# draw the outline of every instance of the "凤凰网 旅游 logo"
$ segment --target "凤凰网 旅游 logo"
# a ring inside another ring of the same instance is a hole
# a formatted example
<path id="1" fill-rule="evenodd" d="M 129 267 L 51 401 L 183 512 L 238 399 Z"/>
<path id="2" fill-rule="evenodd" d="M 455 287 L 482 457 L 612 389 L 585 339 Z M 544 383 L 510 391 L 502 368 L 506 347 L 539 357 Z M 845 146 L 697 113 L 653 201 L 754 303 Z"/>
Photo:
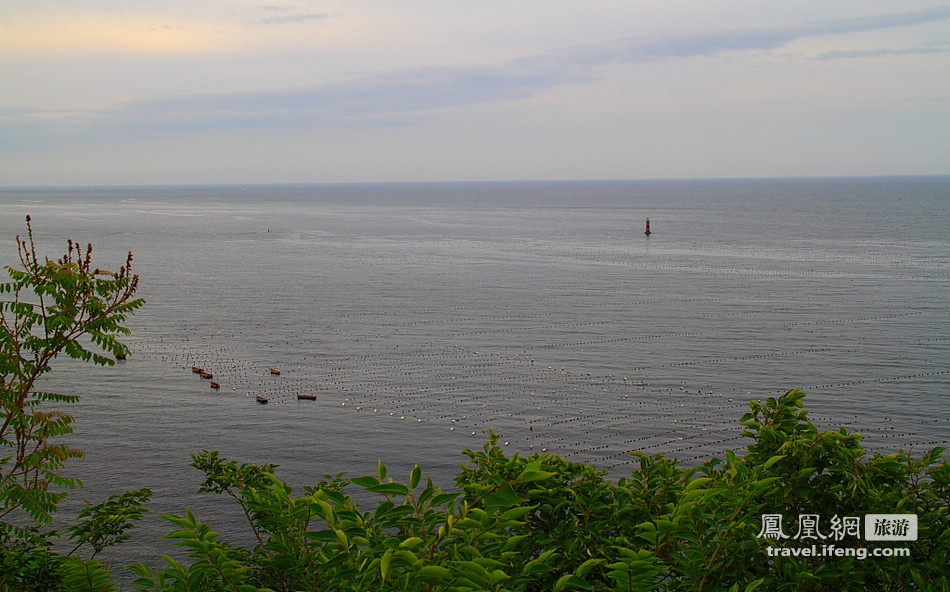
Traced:
<path id="1" fill-rule="evenodd" d="M 783 524 L 784 516 L 780 514 L 761 514 L 761 526 L 757 538 L 771 540 L 774 544 L 766 545 L 763 550 L 770 557 L 815 557 L 819 558 L 854 557 L 863 560 L 869 557 L 910 557 L 910 549 L 906 547 L 880 546 L 862 547 L 850 541 L 917 541 L 917 516 L 913 514 L 866 514 L 862 516 L 833 516 L 825 521 L 820 514 L 800 514 L 797 518 L 797 524 Z M 842 546 L 835 543 L 847 540 Z M 786 526 L 789 532 L 796 531 L 790 536 L 786 531 Z"/>
<path id="2" fill-rule="evenodd" d="M 824 523 L 820 514 L 800 514 L 797 518 L 797 524 L 789 528 L 795 530 L 793 535 L 787 534 L 783 514 L 761 514 L 761 529 L 756 537 L 779 541 L 784 540 L 807 541 L 840 541 L 847 538 L 870 541 L 917 541 L 917 516 L 913 514 L 867 514 L 863 516 L 842 516 L 834 515 Z"/>

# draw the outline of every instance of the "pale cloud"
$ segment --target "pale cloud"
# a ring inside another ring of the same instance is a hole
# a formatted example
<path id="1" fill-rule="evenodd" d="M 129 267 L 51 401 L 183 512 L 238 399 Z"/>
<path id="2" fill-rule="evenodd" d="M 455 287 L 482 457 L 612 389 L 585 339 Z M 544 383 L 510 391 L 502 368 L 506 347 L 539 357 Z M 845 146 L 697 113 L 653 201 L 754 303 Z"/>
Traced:
<path id="1" fill-rule="evenodd" d="M 0 22 L 0 54 L 16 55 L 45 55 L 87 53 L 99 54 L 124 52 L 162 54 L 189 54 L 226 48 L 234 45 L 239 36 L 235 28 L 211 27 L 206 22 L 181 19 L 166 20 L 137 14 L 89 13 L 76 13 L 69 11 L 42 16 L 31 15 Z"/>
<path id="2" fill-rule="evenodd" d="M 950 6 L 922 10 L 889 14 L 880 16 L 805 22 L 787 25 L 750 27 L 707 31 L 692 34 L 663 36 L 653 39 L 632 38 L 590 49 L 590 62 L 608 61 L 612 59 L 628 62 L 638 62 L 647 59 L 710 56 L 733 51 L 771 50 L 808 37 L 835 36 L 867 31 L 883 30 L 950 20 Z"/>
<path id="3" fill-rule="evenodd" d="M 889 57 L 934 54 L 945 54 L 950 53 L 950 44 L 931 44 L 913 47 L 893 48 L 882 48 L 847 50 L 835 50 L 822 53 L 812 58 L 819 61 L 828 61 L 842 59 Z"/>
<path id="4" fill-rule="evenodd" d="M 310 11 L 295 5 L 263 5 L 258 7 L 267 14 L 256 19 L 256 22 L 267 25 L 280 24 L 292 24 L 324 19 L 331 16 L 327 13 Z"/>
<path id="5" fill-rule="evenodd" d="M 950 7 L 864 18 L 817 21 L 784 26 L 736 29 L 654 38 L 633 38 L 562 48 L 493 65 L 456 65 L 377 72 L 335 83 L 312 87 L 250 92 L 214 93 L 130 101 L 92 113 L 84 113 L 90 127 L 129 126 L 143 130 L 159 130 L 230 127 L 364 126 L 369 119 L 385 125 L 406 122 L 405 115 L 463 105 L 529 98 L 560 85 L 582 84 L 598 77 L 598 69 L 616 63 L 637 63 L 668 59 L 710 57 L 729 52 L 768 51 L 808 37 L 841 35 L 854 32 L 879 30 L 950 19 Z M 818 59 L 864 55 L 901 55 L 901 49 L 862 52 L 827 52 Z M 35 111 L 30 118 L 36 122 L 64 120 L 70 113 Z M 278 13 L 287 12 L 283 7 L 263 7 Z M 947 51 L 945 45 L 931 51 Z M 22 118 L 27 114 L 20 110 L 16 116 Z"/>

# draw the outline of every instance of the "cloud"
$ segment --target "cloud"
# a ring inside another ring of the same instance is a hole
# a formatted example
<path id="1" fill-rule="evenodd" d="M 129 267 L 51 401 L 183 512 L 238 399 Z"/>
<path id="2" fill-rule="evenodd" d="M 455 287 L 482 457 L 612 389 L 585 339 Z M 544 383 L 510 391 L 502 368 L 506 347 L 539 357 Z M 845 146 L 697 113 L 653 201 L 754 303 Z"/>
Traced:
<path id="1" fill-rule="evenodd" d="M 835 35 L 913 25 L 950 19 L 950 6 L 932 9 L 871 17 L 804 23 L 795 25 L 721 31 L 646 40 L 637 38 L 566 48 L 490 66 L 480 65 L 433 67 L 374 74 L 340 83 L 311 88 L 251 93 L 236 93 L 188 98 L 175 98 L 126 104 L 125 111 L 162 117 L 177 113 L 190 114 L 197 119 L 223 119 L 259 124 L 300 121 L 320 122 L 391 117 L 395 115 L 477 103 L 526 98 L 562 84 L 579 84 L 595 78 L 599 67 L 612 63 L 636 63 L 660 59 L 710 56 L 733 51 L 769 50 L 806 37 Z"/>
<path id="2" fill-rule="evenodd" d="M 259 18 L 254 22 L 267 25 L 296 23 L 300 23 L 328 18 L 330 14 L 302 10 L 295 6 L 267 5 L 263 5 L 259 7 L 267 15 Z"/>
<path id="3" fill-rule="evenodd" d="M 258 19 L 258 22 L 262 24 L 277 24 L 298 23 L 329 18 L 329 14 L 319 13 L 298 13 L 296 14 L 292 14 L 280 15 Z"/>
<path id="4" fill-rule="evenodd" d="M 858 32 L 896 28 L 942 21 L 950 19 L 950 6 L 869 17 L 815 21 L 797 24 L 763 27 L 731 29 L 676 36 L 668 36 L 648 40 L 640 39 L 624 39 L 599 48 L 591 48 L 591 61 L 603 61 L 638 62 L 663 58 L 680 58 L 712 56 L 731 51 L 771 50 L 804 38 L 820 36 L 834 36 Z"/>
<path id="5" fill-rule="evenodd" d="M 536 60 L 515 61 L 500 67 L 479 66 L 422 68 L 367 76 L 320 87 L 168 98 L 129 102 L 103 114 L 104 118 L 136 125 L 180 126 L 193 129 L 197 126 L 215 127 L 224 125 L 244 127 L 279 126 L 342 126 L 361 125 L 371 121 L 377 123 L 397 123 L 413 113 L 462 105 L 530 97 L 543 90 L 566 82 L 577 83 L 581 77 L 591 77 L 588 70 L 575 72 Z"/>
<path id="6" fill-rule="evenodd" d="M 462 65 L 409 69 L 363 75 L 341 82 L 306 88 L 169 97 L 131 101 L 85 116 L 80 129 L 121 129 L 125 133 L 169 133 L 182 130 L 275 127 L 359 127 L 369 125 L 400 125 L 428 111 L 464 105 L 527 98 L 561 85 L 580 84 L 597 78 L 600 68 L 613 63 L 639 63 L 659 60 L 714 56 L 726 52 L 771 50 L 806 37 L 839 35 L 950 20 L 950 6 L 924 10 L 869 17 L 822 21 L 768 27 L 737 29 L 652 38 L 630 38 L 601 43 L 569 47 L 493 65 Z M 19 125 L 40 129 L 51 120 L 61 122 L 68 115 L 35 111 L 18 112 Z M 316 14 L 296 12 L 295 7 L 261 6 L 264 11 L 276 13 L 276 19 L 323 18 Z M 917 50 L 876 50 L 872 52 L 828 52 L 817 59 L 910 53 Z M 0 118 L 0 126 L 7 129 L 13 117 Z M 932 51 L 947 51 L 945 45 Z"/>
<path id="7" fill-rule="evenodd" d="M 950 53 L 950 45 L 927 45 L 921 46 L 894 49 L 890 48 L 880 48 L 860 50 L 837 50 L 822 53 L 811 59 L 818 61 L 830 61 L 840 59 L 847 59 L 880 57 L 914 55 L 925 54 L 937 54 Z"/>

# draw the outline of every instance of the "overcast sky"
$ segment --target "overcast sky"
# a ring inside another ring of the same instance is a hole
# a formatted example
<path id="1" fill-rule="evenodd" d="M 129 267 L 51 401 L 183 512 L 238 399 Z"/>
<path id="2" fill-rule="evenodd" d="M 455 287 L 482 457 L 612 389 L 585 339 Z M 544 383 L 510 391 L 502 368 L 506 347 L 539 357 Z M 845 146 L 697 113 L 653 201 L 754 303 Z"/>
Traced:
<path id="1" fill-rule="evenodd" d="M 950 4 L 913 0 L 573 0 L 338 0 L 323 2 L 303 0 L 0 0 L 0 185 L 244 183 L 564 179 L 601 179 L 950 174 Z"/>

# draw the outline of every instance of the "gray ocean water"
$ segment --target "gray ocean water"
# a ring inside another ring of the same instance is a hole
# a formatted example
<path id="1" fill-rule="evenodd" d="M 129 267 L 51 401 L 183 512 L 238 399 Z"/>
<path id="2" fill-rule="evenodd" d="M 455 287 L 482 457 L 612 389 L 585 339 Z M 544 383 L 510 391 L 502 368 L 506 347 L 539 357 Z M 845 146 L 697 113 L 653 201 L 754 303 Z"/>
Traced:
<path id="1" fill-rule="evenodd" d="M 0 263 L 15 263 L 14 235 L 25 233 L 24 215 L 31 214 L 41 252 L 59 255 L 68 238 L 93 243 L 98 267 L 118 267 L 131 249 L 146 305 L 131 323 L 130 358 L 106 369 L 59 359 L 48 388 L 83 396 L 74 407 L 74 442 L 87 456 L 70 467 L 86 483 L 69 507 L 135 487 L 153 488 L 155 513 L 191 509 L 215 528 L 238 540 L 247 535 L 238 512 L 222 499 L 195 495 L 201 476 L 188 466 L 190 453 L 213 448 L 238 461 L 280 464 L 278 474 L 297 488 L 338 472 L 373 474 L 380 459 L 401 477 L 416 463 L 447 489 L 463 458 L 461 449 L 481 447 L 491 429 L 512 453 L 552 452 L 623 475 L 635 467 L 629 451 L 663 452 L 692 465 L 746 445 L 737 423 L 749 402 L 803 387 L 812 418 L 820 427 L 860 430 L 870 451 L 923 450 L 950 443 L 950 177 L 840 179 L 27 189 L 0 189 Z M 122 558 L 150 560 L 169 548 L 154 540 L 170 526 L 150 517 Z M 214 373 L 218 391 L 189 370 L 194 364 Z M 643 235 L 645 218 L 651 219 L 652 236 Z"/>

